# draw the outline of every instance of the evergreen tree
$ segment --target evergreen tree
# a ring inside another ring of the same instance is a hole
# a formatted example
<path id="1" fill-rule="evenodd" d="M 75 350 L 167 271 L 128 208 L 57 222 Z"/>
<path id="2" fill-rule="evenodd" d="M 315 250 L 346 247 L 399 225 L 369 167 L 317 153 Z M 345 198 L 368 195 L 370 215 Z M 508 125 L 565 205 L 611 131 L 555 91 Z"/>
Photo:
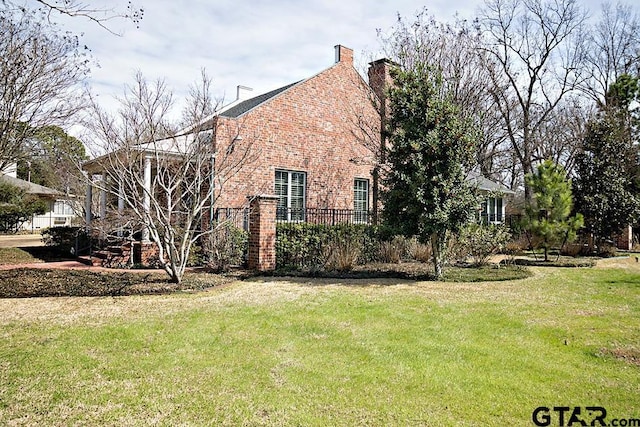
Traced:
<path id="1" fill-rule="evenodd" d="M 25 221 L 31 219 L 33 215 L 45 214 L 47 204 L 36 196 L 28 194 L 24 189 L 0 179 L 0 232 L 17 232 Z"/>
<path id="2" fill-rule="evenodd" d="M 391 148 L 388 154 L 389 171 L 384 181 L 383 199 L 384 203 L 383 221 L 394 231 L 405 236 L 415 236 L 423 243 L 431 242 L 436 278 L 442 278 L 445 255 L 444 251 L 448 232 L 457 231 L 468 222 L 477 202 L 473 189 L 465 178 L 473 161 L 478 133 L 470 121 L 465 120 L 445 90 L 439 74 L 423 64 L 408 70 L 393 70 L 394 85 L 389 92 L 391 111 L 389 125 Z"/>
<path id="3" fill-rule="evenodd" d="M 595 242 L 600 248 L 602 242 L 621 232 L 623 228 L 630 225 L 640 217 L 640 176 L 638 164 L 637 127 L 638 118 L 637 110 L 631 106 L 638 95 L 638 79 L 624 74 L 609 89 L 606 99 L 607 103 L 600 115 L 588 125 L 587 132 L 582 145 L 582 149 L 576 160 L 576 194 L 577 210 L 583 214 L 587 231 L 593 234 Z"/>
<path id="4" fill-rule="evenodd" d="M 575 239 L 577 230 L 583 226 L 583 216 L 579 213 L 572 217 L 573 202 L 571 181 L 566 178 L 566 174 L 563 167 L 548 160 L 539 165 L 535 173 L 526 175 L 525 179 L 532 191 L 534 197 L 532 202 L 527 205 L 525 211 L 525 224 L 526 229 L 541 240 L 541 245 L 544 249 L 544 259 L 548 262 L 548 251 L 551 247 L 564 244 Z"/>
<path id="5" fill-rule="evenodd" d="M 84 146 L 80 140 L 67 134 L 63 129 L 57 126 L 46 126 L 31 131 L 32 135 L 29 139 L 29 144 L 23 148 L 24 154 L 17 164 L 18 168 L 17 173 L 19 178 L 41 185 L 56 189 L 67 194 L 82 194 L 85 180 L 80 168 L 80 164 L 88 159 Z"/>

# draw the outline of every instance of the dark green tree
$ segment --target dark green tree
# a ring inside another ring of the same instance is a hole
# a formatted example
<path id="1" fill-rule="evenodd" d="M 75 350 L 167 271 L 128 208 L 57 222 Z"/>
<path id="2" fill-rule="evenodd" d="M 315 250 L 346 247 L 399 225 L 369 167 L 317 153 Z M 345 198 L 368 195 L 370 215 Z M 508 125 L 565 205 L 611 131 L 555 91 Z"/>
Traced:
<path id="1" fill-rule="evenodd" d="M 57 126 L 46 126 L 31 132 L 33 136 L 29 140 L 29 144 L 26 148 L 27 152 L 18 163 L 18 177 L 34 183 L 56 189 L 67 194 L 82 194 L 84 180 L 79 164 L 88 159 L 84 146 L 80 140 L 67 134 L 63 129 Z"/>
<path id="2" fill-rule="evenodd" d="M 0 179 L 0 232 L 17 232 L 22 224 L 36 214 L 43 214 L 46 210 L 46 203 L 42 200 L 34 196 L 27 194 L 25 190 Z"/>
<path id="3" fill-rule="evenodd" d="M 599 115 L 589 123 L 582 147 L 576 161 L 576 201 L 577 211 L 584 214 L 586 230 L 593 235 L 596 245 L 602 248 L 602 242 L 620 233 L 623 227 L 630 225 L 640 217 L 640 177 L 638 163 L 637 130 L 637 110 L 632 107 L 633 103 L 638 97 L 638 79 L 624 74 L 610 88 L 606 97 L 606 104 Z"/>
<path id="4" fill-rule="evenodd" d="M 388 154 L 388 172 L 384 182 L 383 200 L 384 204 L 383 220 L 395 233 L 407 236 L 416 236 L 421 243 L 431 242 L 436 278 L 442 278 L 446 244 L 448 232 L 457 231 L 469 221 L 477 202 L 474 190 L 465 179 L 474 159 L 478 133 L 471 122 L 464 118 L 445 89 L 440 73 L 422 63 L 407 70 L 393 70 L 394 84 L 389 93 L 391 111 L 389 129 L 391 148 Z"/>
<path id="5" fill-rule="evenodd" d="M 525 228 L 533 235 L 540 239 L 540 245 L 544 250 L 544 259 L 548 262 L 548 252 L 550 248 L 569 242 L 575 239 L 577 231 L 583 226 L 583 218 L 581 213 L 571 216 L 573 207 L 572 184 L 567 178 L 563 167 L 548 160 L 539 165 L 536 172 L 525 176 L 526 183 L 532 189 L 533 201 L 527 204 L 525 211 Z"/>

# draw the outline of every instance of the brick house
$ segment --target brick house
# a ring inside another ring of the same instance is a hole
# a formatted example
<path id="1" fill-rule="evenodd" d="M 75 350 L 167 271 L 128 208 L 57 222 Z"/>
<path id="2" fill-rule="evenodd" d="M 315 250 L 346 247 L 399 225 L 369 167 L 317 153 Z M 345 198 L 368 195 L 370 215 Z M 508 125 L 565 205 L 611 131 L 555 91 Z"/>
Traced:
<path id="1" fill-rule="evenodd" d="M 294 220 L 298 209 L 347 209 L 368 212 L 372 203 L 372 172 L 375 165 L 375 157 L 370 147 L 372 139 L 380 136 L 380 119 L 370 87 L 353 66 L 353 51 L 339 44 L 335 49 L 336 61 L 333 65 L 311 77 L 247 100 L 239 100 L 219 111 L 213 119 L 214 143 L 218 152 L 228 151 L 230 144 L 239 141 L 251 145 L 251 160 L 234 175 L 226 180 L 216 204 L 220 207 L 239 207 L 247 204 L 247 197 L 259 194 L 274 194 L 279 196 L 280 215 Z"/>
<path id="2" fill-rule="evenodd" d="M 377 207 L 377 162 L 383 141 L 382 131 L 388 107 L 384 101 L 384 89 L 391 84 L 389 69 L 393 62 L 383 59 L 372 62 L 368 71 L 369 82 L 365 81 L 353 66 L 353 50 L 337 44 L 335 48 L 335 63 L 313 76 L 249 99 L 243 99 L 240 85 L 238 91 L 238 99 L 220 109 L 202 123 L 182 131 L 180 136 L 173 139 L 203 136 L 211 140 L 217 155 L 213 167 L 218 183 L 216 208 L 238 208 L 246 206 L 249 197 L 262 194 L 277 195 L 280 219 L 296 220 L 299 212 L 308 209 L 337 209 L 369 212 Z M 103 163 L 99 158 L 86 163 L 84 167 L 90 174 L 99 174 Z M 475 178 L 482 192 L 488 180 Z M 497 211 L 502 211 L 504 205 L 500 203 Z M 506 193 L 511 191 L 500 185 Z M 230 163 L 238 167 L 229 168 Z M 162 141 L 153 145 L 161 146 Z"/>
<path id="3" fill-rule="evenodd" d="M 338 44 L 335 48 L 335 64 L 310 77 L 249 99 L 243 98 L 243 88 L 239 86 L 237 99 L 200 123 L 186 129 L 167 143 L 174 143 L 182 137 L 187 145 L 190 138 L 208 138 L 216 154 L 211 159 L 216 185 L 215 209 L 247 207 L 250 199 L 262 195 L 265 202 L 276 205 L 275 214 L 278 220 L 311 221 L 310 210 L 342 210 L 349 213 L 339 221 L 366 222 L 370 211 L 377 212 L 378 200 L 378 155 L 384 147 L 383 129 L 388 107 L 384 97 L 385 88 L 391 84 L 390 69 L 392 63 L 385 59 L 371 62 L 366 82 L 354 67 L 352 50 Z M 494 212 L 494 220 L 502 220 L 505 205 L 494 197 L 487 212 Z M 103 163 L 99 158 L 86 163 L 84 168 L 90 174 L 99 174 Z M 475 178 L 481 191 L 494 191 L 497 184 Z M 146 176 L 152 175 L 152 154 L 146 158 L 142 173 Z M 102 190 L 100 212 L 103 217 L 107 198 Z M 252 207 L 251 216 L 267 212 L 259 207 Z M 87 202 L 86 223 L 91 223 L 91 206 Z M 203 225 L 210 220 L 211 212 L 202 219 Z M 91 185 L 87 191 L 87 201 L 91 200 Z M 154 147 L 163 146 L 161 142 L 154 142 Z"/>

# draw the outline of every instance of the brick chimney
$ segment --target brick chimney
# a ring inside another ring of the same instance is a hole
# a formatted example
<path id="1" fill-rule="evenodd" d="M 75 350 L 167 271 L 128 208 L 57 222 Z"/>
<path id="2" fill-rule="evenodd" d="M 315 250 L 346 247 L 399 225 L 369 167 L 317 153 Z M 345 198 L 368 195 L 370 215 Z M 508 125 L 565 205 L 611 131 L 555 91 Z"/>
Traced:
<path id="1" fill-rule="evenodd" d="M 386 91 L 393 83 L 393 82 L 390 72 L 391 68 L 396 65 L 393 61 L 383 58 L 370 63 L 368 71 L 369 85 L 381 102 L 383 110 L 381 113 L 384 117 L 386 112 L 384 111 L 386 100 Z"/>
<path id="2" fill-rule="evenodd" d="M 335 48 L 335 63 L 344 62 L 349 64 L 353 64 L 353 50 L 349 48 L 345 47 L 341 45 L 337 45 L 333 48 Z"/>

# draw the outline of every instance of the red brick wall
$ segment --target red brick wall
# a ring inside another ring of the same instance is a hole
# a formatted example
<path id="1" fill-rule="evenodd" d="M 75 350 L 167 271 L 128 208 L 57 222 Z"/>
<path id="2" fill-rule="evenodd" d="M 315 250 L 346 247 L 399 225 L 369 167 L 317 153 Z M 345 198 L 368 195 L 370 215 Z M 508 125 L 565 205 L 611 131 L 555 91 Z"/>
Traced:
<path id="1" fill-rule="evenodd" d="M 276 239 L 276 209 L 277 199 L 269 196 L 254 198 L 251 203 L 250 219 L 248 259 L 248 268 L 265 272 L 276 269 L 276 251 L 275 247 Z"/>
<path id="2" fill-rule="evenodd" d="M 240 134 L 241 141 L 236 142 L 233 154 L 226 160 L 219 154 L 216 165 L 218 178 L 225 180 L 217 207 L 238 207 L 246 204 L 248 196 L 260 194 L 274 194 L 275 169 L 306 172 L 307 178 L 306 206 L 310 208 L 353 208 L 353 182 L 355 178 L 369 179 L 371 189 L 371 174 L 373 167 L 373 154 L 367 146 L 379 136 L 379 117 L 371 100 L 371 91 L 352 65 L 352 50 L 340 47 L 340 60 L 330 68 L 294 86 L 237 119 L 220 117 L 216 134 L 218 153 L 223 153 L 232 139 Z M 242 169 L 233 174 L 230 160 L 238 161 L 248 148 L 248 157 Z M 359 122 L 366 122 L 368 129 L 363 131 Z"/>

